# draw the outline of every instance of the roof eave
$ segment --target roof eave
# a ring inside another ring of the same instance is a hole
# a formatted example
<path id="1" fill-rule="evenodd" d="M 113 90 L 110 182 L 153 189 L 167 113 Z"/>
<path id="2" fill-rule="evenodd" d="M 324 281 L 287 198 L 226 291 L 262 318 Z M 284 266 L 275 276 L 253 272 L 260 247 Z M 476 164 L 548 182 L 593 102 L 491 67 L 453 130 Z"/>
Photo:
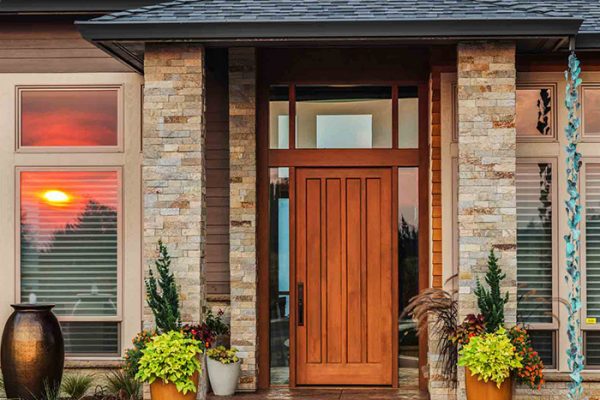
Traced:
<path id="1" fill-rule="evenodd" d="M 428 20 L 392 21 L 269 21 L 261 22 L 247 21 L 199 22 L 131 22 L 109 21 L 78 21 L 77 24 L 83 37 L 91 41 L 119 41 L 204 40 L 249 40 L 335 38 L 406 38 L 435 37 L 524 37 L 529 36 L 556 37 L 576 35 L 583 20 L 576 18 L 547 18 L 533 19 L 528 19 Z"/>
<path id="2" fill-rule="evenodd" d="M 600 49 L 600 32 L 592 33 L 585 33 L 585 32 L 577 35 L 576 39 L 575 48 L 581 50 L 596 50 Z"/>

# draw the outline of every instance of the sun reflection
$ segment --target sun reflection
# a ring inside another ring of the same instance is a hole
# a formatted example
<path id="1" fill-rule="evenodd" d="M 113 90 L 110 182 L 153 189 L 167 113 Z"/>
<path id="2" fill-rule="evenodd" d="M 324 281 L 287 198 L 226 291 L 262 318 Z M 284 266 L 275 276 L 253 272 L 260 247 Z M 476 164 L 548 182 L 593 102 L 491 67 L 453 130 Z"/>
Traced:
<path id="1" fill-rule="evenodd" d="M 43 193 L 42 197 L 48 204 L 55 205 L 63 205 L 69 202 L 71 198 L 68 194 L 60 190 L 48 190 Z"/>

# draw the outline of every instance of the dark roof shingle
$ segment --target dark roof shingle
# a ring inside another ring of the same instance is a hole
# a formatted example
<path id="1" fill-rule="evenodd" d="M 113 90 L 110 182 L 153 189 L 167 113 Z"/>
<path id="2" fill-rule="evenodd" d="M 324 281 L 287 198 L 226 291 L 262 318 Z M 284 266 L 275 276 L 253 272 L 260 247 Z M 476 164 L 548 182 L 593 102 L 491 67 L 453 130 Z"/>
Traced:
<path id="1" fill-rule="evenodd" d="M 179 22 L 184 23 L 220 22 L 311 21 L 411 21 L 449 19 L 453 20 L 486 19 L 521 19 L 564 18 L 573 17 L 572 6 L 565 4 L 561 7 L 544 6 L 542 1 L 536 1 L 532 8 L 527 1 L 494 0 L 325 0 L 178 0 L 111 14 L 94 19 L 95 22 L 136 23 L 148 22 L 159 23 Z"/>

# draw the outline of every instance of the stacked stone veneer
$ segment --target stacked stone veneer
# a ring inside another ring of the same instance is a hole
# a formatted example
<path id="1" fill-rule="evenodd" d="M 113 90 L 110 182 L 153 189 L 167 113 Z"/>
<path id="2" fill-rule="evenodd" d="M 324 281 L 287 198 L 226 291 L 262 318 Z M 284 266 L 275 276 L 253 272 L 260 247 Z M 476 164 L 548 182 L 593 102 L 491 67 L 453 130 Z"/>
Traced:
<path id="1" fill-rule="evenodd" d="M 254 390 L 257 386 L 257 273 L 256 228 L 257 220 L 256 203 L 256 57 L 254 48 L 230 48 L 229 53 L 229 72 L 230 180 L 230 252 L 231 344 L 240 350 L 240 356 L 243 360 L 241 380 L 239 390 Z"/>
<path id="2" fill-rule="evenodd" d="M 182 319 L 186 322 L 201 322 L 204 293 L 204 246 L 206 235 L 205 166 L 204 159 L 205 141 L 204 106 L 204 49 L 192 44 L 146 44 L 144 65 L 143 134 L 143 168 L 142 172 L 144 203 L 144 265 L 146 270 L 152 265 L 157 253 L 157 241 L 161 238 L 167 247 L 172 258 L 172 267 L 180 287 Z M 146 326 L 152 325 L 153 317 L 149 309 L 144 307 L 144 321 Z"/>
<path id="3" fill-rule="evenodd" d="M 510 300 L 505 309 L 506 323 L 516 323 L 516 190 L 515 179 L 516 157 L 516 134 L 515 130 L 516 96 L 515 42 L 494 41 L 459 43 L 458 48 L 458 132 L 459 150 L 458 171 L 459 287 L 459 319 L 470 313 L 478 313 L 474 289 L 477 276 L 481 278 L 487 269 L 487 257 L 492 246 L 500 259 L 499 263 L 507 276 L 503 283 L 510 296 Z M 465 398 L 463 389 L 458 391 L 458 398 Z M 459 378 L 460 386 L 464 382 L 461 371 Z"/>

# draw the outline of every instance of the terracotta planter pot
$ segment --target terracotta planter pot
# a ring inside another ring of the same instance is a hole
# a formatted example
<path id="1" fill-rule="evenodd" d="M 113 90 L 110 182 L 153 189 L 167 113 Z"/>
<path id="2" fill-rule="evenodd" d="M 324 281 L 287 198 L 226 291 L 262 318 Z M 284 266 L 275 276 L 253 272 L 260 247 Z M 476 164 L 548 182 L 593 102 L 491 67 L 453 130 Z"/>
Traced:
<path id="1" fill-rule="evenodd" d="M 7 321 L 3 332 L 1 348 L 1 364 L 7 398 L 19 398 L 25 400 L 41 399 L 45 384 L 53 388 L 59 387 L 62 379 L 64 360 L 64 342 L 59 322 L 51 311 L 54 305 L 32 304 L 12 305 L 14 311 Z"/>
<path id="2" fill-rule="evenodd" d="M 191 391 L 184 395 L 183 393 L 178 392 L 176 386 L 172 383 L 164 383 L 162 380 L 158 379 L 150 385 L 151 399 L 154 400 L 195 400 L 198 392 L 191 392 Z M 192 377 L 192 379 L 198 391 L 199 374 L 195 373 Z"/>
<path id="3" fill-rule="evenodd" d="M 512 400 L 512 378 L 509 378 L 503 382 L 499 389 L 495 382 L 489 381 L 487 383 L 482 380 L 478 380 L 478 376 L 472 376 L 470 370 L 466 368 L 465 373 L 466 388 L 467 400 Z"/>

